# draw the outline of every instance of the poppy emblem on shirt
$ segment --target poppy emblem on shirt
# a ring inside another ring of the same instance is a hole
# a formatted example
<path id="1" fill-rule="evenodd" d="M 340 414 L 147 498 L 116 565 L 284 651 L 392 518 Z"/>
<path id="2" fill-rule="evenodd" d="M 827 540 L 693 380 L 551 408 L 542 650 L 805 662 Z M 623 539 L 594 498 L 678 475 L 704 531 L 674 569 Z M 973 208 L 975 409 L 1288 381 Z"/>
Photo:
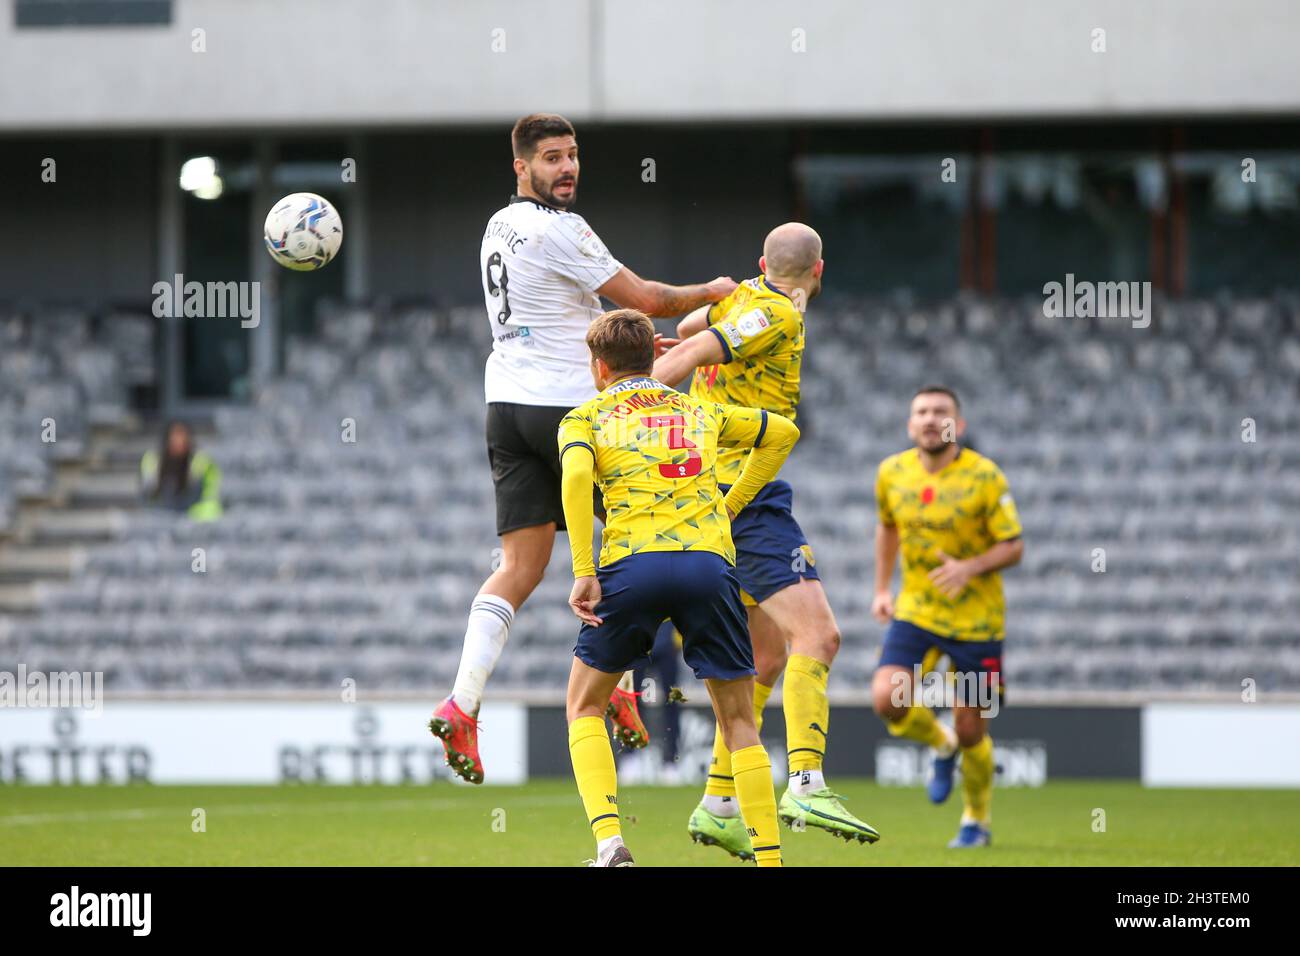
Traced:
<path id="1" fill-rule="evenodd" d="M 935 491 L 933 486 L 925 486 L 920 495 L 922 504 L 928 505 L 933 502 L 935 495 Z"/>

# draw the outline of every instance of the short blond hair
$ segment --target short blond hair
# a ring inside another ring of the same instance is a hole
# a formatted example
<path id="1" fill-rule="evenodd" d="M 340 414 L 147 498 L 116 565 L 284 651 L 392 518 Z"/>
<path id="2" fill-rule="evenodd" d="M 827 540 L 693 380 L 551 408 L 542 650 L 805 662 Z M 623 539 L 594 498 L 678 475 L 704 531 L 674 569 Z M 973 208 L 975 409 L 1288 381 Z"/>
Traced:
<path id="1" fill-rule="evenodd" d="M 619 309 L 603 313 L 592 322 L 587 332 L 586 341 L 592 355 L 605 361 L 612 372 L 622 373 L 651 372 L 654 362 L 654 344 L 655 328 L 652 321 L 643 313 L 634 309 Z"/>

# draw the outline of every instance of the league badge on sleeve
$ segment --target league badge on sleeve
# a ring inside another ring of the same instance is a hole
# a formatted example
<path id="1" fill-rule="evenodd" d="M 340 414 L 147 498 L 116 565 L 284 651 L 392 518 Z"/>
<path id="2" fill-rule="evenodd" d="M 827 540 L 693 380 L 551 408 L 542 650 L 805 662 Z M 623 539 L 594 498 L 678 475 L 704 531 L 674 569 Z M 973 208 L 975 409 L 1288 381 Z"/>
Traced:
<path id="1" fill-rule="evenodd" d="M 608 251 L 604 244 L 584 220 L 574 215 L 570 220 L 568 224 L 574 235 L 579 248 L 585 256 L 598 260 L 607 258 Z"/>
<path id="2" fill-rule="evenodd" d="M 754 337 L 764 330 L 770 324 L 764 312 L 760 309 L 755 309 L 737 318 L 735 325 L 744 338 Z"/>

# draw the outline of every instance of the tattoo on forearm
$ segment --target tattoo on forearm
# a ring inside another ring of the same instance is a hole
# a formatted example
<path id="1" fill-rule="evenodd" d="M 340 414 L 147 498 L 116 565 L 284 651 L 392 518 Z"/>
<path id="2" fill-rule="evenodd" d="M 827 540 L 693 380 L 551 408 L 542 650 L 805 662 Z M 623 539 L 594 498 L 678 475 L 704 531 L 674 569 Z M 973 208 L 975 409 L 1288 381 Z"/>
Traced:
<path id="1" fill-rule="evenodd" d="M 665 285 L 660 285 L 655 315 L 659 317 L 669 317 L 681 315 L 690 312 L 709 301 L 706 287 L 702 285 L 686 286 L 682 287 Z"/>

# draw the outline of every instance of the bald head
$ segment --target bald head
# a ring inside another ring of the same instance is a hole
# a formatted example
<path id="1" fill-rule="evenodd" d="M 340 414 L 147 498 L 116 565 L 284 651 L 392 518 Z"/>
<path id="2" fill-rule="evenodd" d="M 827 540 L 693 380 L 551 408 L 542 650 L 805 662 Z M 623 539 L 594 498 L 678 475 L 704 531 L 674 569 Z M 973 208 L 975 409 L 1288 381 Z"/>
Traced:
<path id="1" fill-rule="evenodd" d="M 763 250 L 767 275 L 787 279 L 797 279 L 807 276 L 822 257 L 822 243 L 818 234 L 809 226 L 796 222 L 789 222 L 781 225 L 772 230 L 765 239 Z"/>

